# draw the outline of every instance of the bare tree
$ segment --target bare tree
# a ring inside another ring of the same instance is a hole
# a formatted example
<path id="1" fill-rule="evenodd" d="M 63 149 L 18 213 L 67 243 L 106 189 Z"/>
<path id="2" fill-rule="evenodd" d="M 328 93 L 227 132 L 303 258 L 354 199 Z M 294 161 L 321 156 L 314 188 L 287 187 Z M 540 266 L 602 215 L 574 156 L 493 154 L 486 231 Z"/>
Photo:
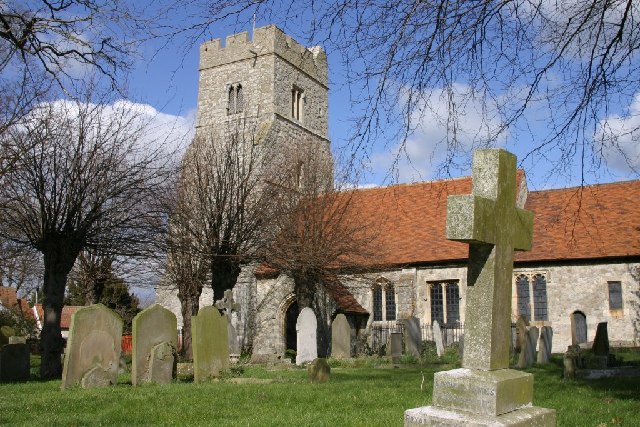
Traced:
<path id="1" fill-rule="evenodd" d="M 42 73 L 48 74 L 61 88 L 69 88 L 69 84 L 81 78 L 77 73 L 78 67 L 85 67 L 108 78 L 114 87 L 119 87 L 118 79 L 121 72 L 127 70 L 131 64 L 131 56 L 137 47 L 135 37 L 142 34 L 146 27 L 145 16 L 142 9 L 134 10 L 131 3 L 118 0 L 6 0 L 0 6 L 0 72 L 18 70 L 18 75 L 34 77 Z"/>
<path id="2" fill-rule="evenodd" d="M 600 168 L 605 152 L 617 151 L 637 174 L 640 161 L 633 152 L 640 131 L 633 107 L 626 125 L 621 127 L 612 117 L 625 113 L 620 107 L 632 106 L 640 91 L 640 7 L 636 0 L 587 1 L 563 0 L 485 0 L 479 1 L 451 0 L 411 1 L 394 4 L 381 0 L 347 1 L 340 0 L 283 2 L 242 0 L 215 2 L 192 0 L 192 8 L 201 10 L 200 26 L 190 27 L 199 32 L 232 16 L 246 28 L 253 13 L 264 20 L 276 23 L 292 34 L 306 37 L 309 44 L 319 43 L 340 52 L 357 117 L 353 135 L 353 149 L 356 155 L 367 157 L 375 140 L 405 141 L 418 129 L 425 116 L 437 121 L 445 131 L 442 141 L 429 141 L 445 149 L 443 167 L 453 167 L 474 148 L 496 144 L 505 138 L 519 137 L 528 143 L 521 160 L 540 160 L 557 171 L 569 173 L 569 166 L 577 164 L 584 171 Z M 476 103 L 481 117 L 475 128 L 469 128 L 468 107 Z"/>
<path id="3" fill-rule="evenodd" d="M 87 249 L 106 254 L 121 254 L 127 256 L 141 256 L 149 252 L 166 227 L 162 211 L 157 205 L 157 197 L 172 175 L 168 155 L 159 141 L 141 141 L 144 124 L 124 103 L 112 106 L 99 102 L 59 101 L 39 105 L 16 126 L 9 128 L 2 137 L 20 161 L 17 167 L 5 174 L 0 189 L 0 236 L 15 243 L 32 247 L 41 252 L 44 260 L 44 323 L 42 333 L 42 354 L 41 377 L 46 378 L 58 377 L 61 373 L 60 355 L 63 347 L 60 329 L 60 318 L 68 275 L 81 251 Z"/>
<path id="4" fill-rule="evenodd" d="M 223 298 L 225 290 L 231 289 L 235 285 L 242 263 L 255 259 L 257 251 L 264 243 L 264 227 L 269 217 L 272 204 L 272 187 L 263 185 L 264 178 L 272 175 L 269 169 L 267 149 L 256 144 L 250 131 L 235 130 L 222 137 L 217 136 L 197 137 L 185 156 L 183 178 L 188 187 L 186 197 L 191 198 L 191 211 L 202 216 L 201 229 L 191 231 L 191 235 L 198 239 L 202 255 L 209 261 L 211 286 L 214 292 L 214 301 Z"/>

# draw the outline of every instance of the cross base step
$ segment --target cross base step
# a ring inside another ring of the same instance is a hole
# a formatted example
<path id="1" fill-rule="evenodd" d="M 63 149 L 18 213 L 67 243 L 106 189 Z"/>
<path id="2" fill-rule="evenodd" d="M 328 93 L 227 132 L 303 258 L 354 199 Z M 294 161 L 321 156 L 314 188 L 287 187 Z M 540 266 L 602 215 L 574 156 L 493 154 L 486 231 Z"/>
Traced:
<path id="1" fill-rule="evenodd" d="M 466 413 L 461 411 L 449 410 L 433 406 L 429 406 L 406 410 L 404 416 L 404 427 L 421 427 L 425 426 L 444 427 L 458 426 L 473 427 L 481 427 L 485 426 L 498 427 L 506 426 L 515 427 L 556 427 L 556 415 L 555 410 L 544 408 L 529 406 L 504 414 L 495 417 L 485 415 Z"/>

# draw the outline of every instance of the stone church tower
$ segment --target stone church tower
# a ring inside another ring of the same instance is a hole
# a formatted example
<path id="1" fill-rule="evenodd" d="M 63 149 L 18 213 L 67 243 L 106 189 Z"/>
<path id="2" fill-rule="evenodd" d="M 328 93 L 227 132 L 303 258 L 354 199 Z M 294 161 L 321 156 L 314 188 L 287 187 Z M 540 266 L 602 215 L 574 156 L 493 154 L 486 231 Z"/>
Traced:
<path id="1" fill-rule="evenodd" d="M 268 150 L 270 157 L 284 160 L 284 165 L 296 169 L 304 168 L 310 152 L 330 168 L 332 163 L 328 133 L 328 71 L 326 54 L 321 47 L 305 48 L 274 25 L 255 29 L 252 41 L 247 32 L 227 36 L 224 45 L 219 38 L 203 43 L 200 48 L 198 111 L 196 127 L 196 136 L 205 137 L 240 131 L 248 139 Z"/>
<path id="2" fill-rule="evenodd" d="M 322 169 L 323 184 L 333 185 L 333 163 L 328 136 L 328 71 L 326 54 L 321 47 L 305 48 L 274 25 L 254 29 L 253 39 L 245 32 L 227 36 L 224 43 L 218 38 L 200 45 L 199 84 L 196 130 L 196 137 L 208 143 L 227 142 L 232 135 L 239 135 L 260 151 L 264 169 L 259 172 L 263 181 L 270 181 L 270 176 L 276 176 L 276 183 L 301 187 L 306 171 L 313 167 Z M 234 301 L 239 303 L 239 311 L 233 313 L 232 318 L 242 346 L 252 346 L 256 320 L 256 300 L 260 299 L 253 267 L 243 267 L 233 291 Z M 178 318 L 178 326 L 182 328 L 182 318 L 176 289 L 157 288 L 157 302 L 172 310 Z M 200 307 L 213 304 L 213 294 L 210 286 L 204 286 L 200 301 Z"/>

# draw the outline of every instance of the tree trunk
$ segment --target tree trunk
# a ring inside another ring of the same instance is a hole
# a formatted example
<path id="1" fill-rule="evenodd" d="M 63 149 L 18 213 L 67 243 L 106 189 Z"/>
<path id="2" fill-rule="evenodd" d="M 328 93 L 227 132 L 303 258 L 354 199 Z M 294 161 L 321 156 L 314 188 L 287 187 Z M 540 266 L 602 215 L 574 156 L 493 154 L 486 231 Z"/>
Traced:
<path id="1" fill-rule="evenodd" d="M 199 303 L 201 291 L 193 294 L 183 296 L 179 295 L 179 298 L 181 302 L 181 309 L 183 320 L 182 343 L 181 355 L 187 360 L 193 360 L 192 343 L 192 316 L 198 315 L 199 307 Z"/>
<path id="2" fill-rule="evenodd" d="M 67 245 L 55 243 L 44 248 L 43 252 L 44 258 L 43 312 L 44 310 L 43 326 L 41 337 L 41 360 L 40 375 L 42 379 L 50 379 L 61 378 L 62 372 L 61 354 L 64 348 L 64 341 L 62 337 L 60 323 L 67 277 L 74 263 L 79 251 L 70 250 Z"/>
<path id="3" fill-rule="evenodd" d="M 211 274 L 212 272 L 211 284 L 213 291 L 213 305 L 217 301 L 222 299 L 226 290 L 231 289 L 235 286 L 238 277 L 241 271 L 241 269 L 237 262 L 227 257 L 215 257 L 211 264 Z"/>
<path id="4" fill-rule="evenodd" d="M 313 298 L 314 294 L 314 287 L 316 283 L 315 279 L 303 273 L 292 272 L 292 277 L 294 281 L 294 291 L 300 312 L 304 307 L 312 307 Z"/>

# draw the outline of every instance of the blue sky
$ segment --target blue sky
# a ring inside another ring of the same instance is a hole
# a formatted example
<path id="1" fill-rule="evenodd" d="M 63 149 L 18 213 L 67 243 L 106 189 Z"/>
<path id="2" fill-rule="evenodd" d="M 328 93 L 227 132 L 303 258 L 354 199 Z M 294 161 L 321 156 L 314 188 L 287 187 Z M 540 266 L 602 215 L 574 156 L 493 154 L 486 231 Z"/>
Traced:
<path id="1" fill-rule="evenodd" d="M 231 33 L 251 30 L 250 18 L 247 24 L 227 23 L 218 23 L 196 40 L 186 40 L 178 38 L 171 44 L 164 45 L 162 39 L 145 46 L 130 78 L 129 88 L 133 101 L 148 104 L 165 115 L 180 117 L 181 126 L 193 120 L 197 103 L 198 79 L 198 45 L 211 38 L 222 38 Z M 399 141 L 378 139 L 372 149 L 370 157 L 367 162 L 368 170 L 360 184 L 382 185 L 390 182 L 389 175 L 393 176 L 392 182 L 408 182 L 428 180 L 440 177 L 435 168 L 444 155 L 442 148 L 436 142 L 442 139 L 445 131 L 433 115 L 427 115 L 416 132 L 409 137 L 399 160 L 395 166 L 393 153 L 398 152 Z M 583 179 L 579 167 L 580 159 L 576 159 L 572 167 L 564 170 L 554 170 L 549 167 L 559 153 L 553 151 L 539 156 L 533 156 L 522 160 L 532 143 L 545 135 L 549 110 L 544 108 L 533 109 L 528 114 L 528 126 L 522 129 L 512 128 L 499 143 L 505 148 L 515 153 L 521 161 L 520 166 L 526 170 L 530 189 L 554 188 L 579 185 Z M 359 113 L 354 111 L 349 99 L 349 89 L 345 84 L 339 53 L 328 51 L 330 82 L 329 107 L 329 131 L 334 150 L 345 150 L 346 142 L 353 129 L 350 120 Z M 630 179 L 638 177 L 611 154 L 608 158 L 609 166 L 590 169 L 585 177 L 585 183 L 596 183 Z M 640 123 L 640 93 L 631 105 L 620 105 L 618 110 L 610 113 L 613 120 L 622 129 Z M 465 106 L 463 125 L 469 128 L 460 130 L 473 134 L 481 115 L 481 106 L 470 103 Z M 449 173 L 453 176 L 469 174 L 470 154 L 465 152 L 459 159 L 459 166 Z M 627 151 L 637 160 L 636 166 L 640 166 L 640 153 L 637 142 L 628 141 Z M 192 12 L 177 10 L 176 21 L 186 23 L 195 20 L 187 15 Z M 434 88 L 432 94 L 436 108 L 440 105 L 437 99 L 442 93 L 442 89 Z M 291 34 L 301 41 L 305 28 L 300 28 L 301 34 Z M 257 27 L 272 23 L 258 19 Z M 456 90 L 463 92 L 466 86 L 461 82 Z M 441 105 L 441 111 L 437 111 L 441 116 L 445 115 L 446 107 Z"/>

